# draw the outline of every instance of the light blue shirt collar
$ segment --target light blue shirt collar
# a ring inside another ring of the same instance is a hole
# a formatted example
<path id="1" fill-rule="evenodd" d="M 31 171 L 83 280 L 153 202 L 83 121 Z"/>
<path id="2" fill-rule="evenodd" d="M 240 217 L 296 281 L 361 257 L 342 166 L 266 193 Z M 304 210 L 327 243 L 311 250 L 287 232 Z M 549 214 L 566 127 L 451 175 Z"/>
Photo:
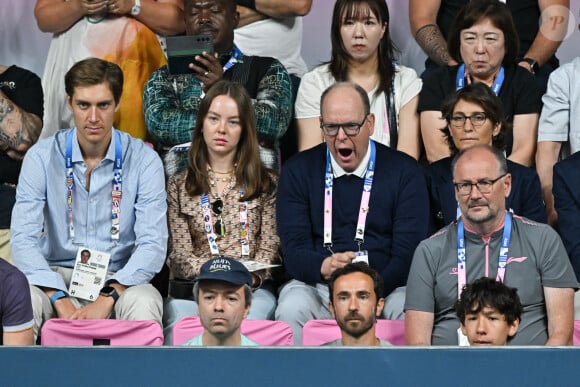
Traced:
<path id="1" fill-rule="evenodd" d="M 80 162 L 84 162 L 84 158 L 83 158 L 79 143 L 78 144 L 77 129 L 75 126 L 74 130 L 73 137 L 72 162 L 75 163 Z M 110 143 L 108 147 L 107 152 L 103 160 L 109 160 L 114 162 L 115 158 L 115 138 L 114 131 L 117 129 L 112 128 L 111 139 Z"/>

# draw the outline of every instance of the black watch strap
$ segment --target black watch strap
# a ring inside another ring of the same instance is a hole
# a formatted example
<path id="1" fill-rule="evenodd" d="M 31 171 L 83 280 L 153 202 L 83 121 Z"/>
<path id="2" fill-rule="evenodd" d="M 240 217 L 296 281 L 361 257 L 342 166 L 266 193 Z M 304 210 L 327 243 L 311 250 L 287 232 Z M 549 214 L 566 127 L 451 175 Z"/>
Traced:
<path id="1" fill-rule="evenodd" d="M 532 70 L 532 74 L 533 72 L 534 74 L 539 70 L 539 66 L 536 60 L 535 60 L 531 58 L 523 57 L 525 58 L 519 58 L 518 63 L 523 61 L 529 64 Z"/>
<path id="2" fill-rule="evenodd" d="M 119 295 L 117 291 L 114 287 L 110 286 L 106 286 L 101 289 L 100 294 L 102 296 L 108 297 L 112 297 L 114 301 L 115 304 L 119 298 Z"/>

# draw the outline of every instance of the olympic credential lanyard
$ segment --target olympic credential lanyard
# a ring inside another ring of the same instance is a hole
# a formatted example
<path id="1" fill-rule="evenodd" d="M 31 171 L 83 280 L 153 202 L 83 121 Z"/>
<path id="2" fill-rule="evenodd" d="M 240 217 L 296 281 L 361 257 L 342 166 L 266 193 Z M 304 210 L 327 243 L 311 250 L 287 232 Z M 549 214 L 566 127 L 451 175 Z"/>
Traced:
<path id="1" fill-rule="evenodd" d="M 505 77 L 505 72 L 503 66 L 501 66 L 499 72 L 496 77 L 492 86 L 492 91 L 498 96 L 503 84 Z M 458 69 L 456 81 L 456 90 L 459 90 L 465 87 L 465 64 L 461 64 Z"/>
<path id="2" fill-rule="evenodd" d="M 220 255 L 216 240 L 216 236 L 213 225 L 213 222 L 208 193 L 201 195 L 201 204 L 203 212 L 204 224 L 204 228 L 212 256 L 218 256 Z M 249 228 L 248 219 L 247 202 L 241 202 L 239 206 L 240 238 L 241 250 L 241 254 L 244 258 L 250 255 L 249 240 Z M 244 194 L 244 190 L 240 189 L 239 193 L 241 198 Z"/>
<path id="3" fill-rule="evenodd" d="M 115 130 L 115 155 L 112 184 L 111 230 L 110 231 L 112 240 L 115 241 L 119 240 L 120 230 L 121 201 L 122 195 L 122 150 L 121 137 L 119 132 Z M 74 180 L 72 156 L 73 134 L 75 130 L 71 130 L 67 136 L 65 159 L 67 195 L 67 203 L 69 230 L 69 235 L 70 239 L 74 240 L 73 203 Z"/>
<path id="4" fill-rule="evenodd" d="M 224 73 L 231 68 L 236 64 L 239 63 L 242 54 L 238 47 L 234 47 L 234 51 L 232 55 L 228 60 L 224 66 L 222 68 L 223 73 Z M 176 93 L 177 93 L 177 82 L 175 78 L 174 77 L 173 83 L 173 87 Z M 204 98 L 205 97 L 205 93 L 203 89 L 203 82 L 201 82 L 202 88 L 201 95 L 200 93 L 200 98 Z M 186 150 L 188 149 L 187 147 Z"/>
<path id="5" fill-rule="evenodd" d="M 242 54 L 238 47 L 234 46 L 234 51 L 232 55 L 223 67 L 223 71 L 224 73 L 234 66 L 234 65 L 238 63 L 240 58 L 241 58 Z"/>
<path id="6" fill-rule="evenodd" d="M 496 281 L 503 282 L 505 277 L 505 272 L 507 264 L 508 252 L 511 236 L 512 220 L 511 215 L 506 210 L 505 217 L 505 221 L 499 257 Z M 464 231 L 464 225 L 462 220 L 459 220 L 458 225 L 457 254 L 458 293 L 458 300 L 466 282 L 466 255 Z"/>
<path id="7" fill-rule="evenodd" d="M 376 146 L 374 141 L 370 139 L 369 143 L 371 152 L 365 175 L 357 225 L 355 236 L 355 241 L 357 241 L 359 248 L 359 252 L 364 239 L 364 234 L 367 214 L 369 209 L 369 202 L 374 176 L 376 156 Z M 330 152 L 327 147 L 326 163 L 325 184 L 324 213 L 324 245 L 332 254 L 332 209 L 333 183 L 334 177 L 332 169 Z"/>

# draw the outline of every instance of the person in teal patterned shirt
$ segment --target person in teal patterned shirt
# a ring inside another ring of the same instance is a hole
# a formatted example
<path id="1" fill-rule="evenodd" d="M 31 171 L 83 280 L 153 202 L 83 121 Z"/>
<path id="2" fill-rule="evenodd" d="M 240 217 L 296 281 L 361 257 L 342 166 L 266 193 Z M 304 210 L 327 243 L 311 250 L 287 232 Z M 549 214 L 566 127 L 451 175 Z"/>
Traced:
<path id="1" fill-rule="evenodd" d="M 166 171 L 169 176 L 185 168 L 186 164 L 186 147 L 169 152 L 172 147 L 190 141 L 200 103 L 207 90 L 219 80 L 226 79 L 238 82 L 244 85 L 252 99 L 257 121 L 257 127 L 261 159 L 267 167 L 274 169 L 278 167 L 278 142 L 288 127 L 292 111 L 291 81 L 288 72 L 278 60 L 269 57 L 245 56 L 234 44 L 234 32 L 239 20 L 235 2 L 226 0 L 186 0 L 184 10 L 187 35 L 212 35 L 215 54 L 205 53 L 196 57 L 198 65 L 190 64 L 191 74 L 183 74 L 171 75 L 168 66 L 164 66 L 154 72 L 146 84 L 143 106 L 145 119 L 149 132 L 164 160 Z"/>

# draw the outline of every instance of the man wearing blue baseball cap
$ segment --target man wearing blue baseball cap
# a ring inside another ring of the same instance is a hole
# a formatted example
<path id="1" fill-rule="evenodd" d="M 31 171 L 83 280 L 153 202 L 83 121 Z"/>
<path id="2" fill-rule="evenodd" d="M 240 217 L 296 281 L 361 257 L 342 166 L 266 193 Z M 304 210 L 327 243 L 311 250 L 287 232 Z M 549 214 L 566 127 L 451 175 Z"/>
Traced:
<path id="1" fill-rule="evenodd" d="M 250 273 L 242 263 L 232 258 L 220 257 L 208 260 L 200 269 L 200 274 L 196 279 L 193 292 L 198 305 L 198 314 L 204 329 L 204 333 L 182 344 L 186 346 L 252 346 L 259 345 L 241 334 L 240 327 L 242 322 L 247 316 L 251 305 L 252 293 L 251 289 L 252 277 Z"/>

